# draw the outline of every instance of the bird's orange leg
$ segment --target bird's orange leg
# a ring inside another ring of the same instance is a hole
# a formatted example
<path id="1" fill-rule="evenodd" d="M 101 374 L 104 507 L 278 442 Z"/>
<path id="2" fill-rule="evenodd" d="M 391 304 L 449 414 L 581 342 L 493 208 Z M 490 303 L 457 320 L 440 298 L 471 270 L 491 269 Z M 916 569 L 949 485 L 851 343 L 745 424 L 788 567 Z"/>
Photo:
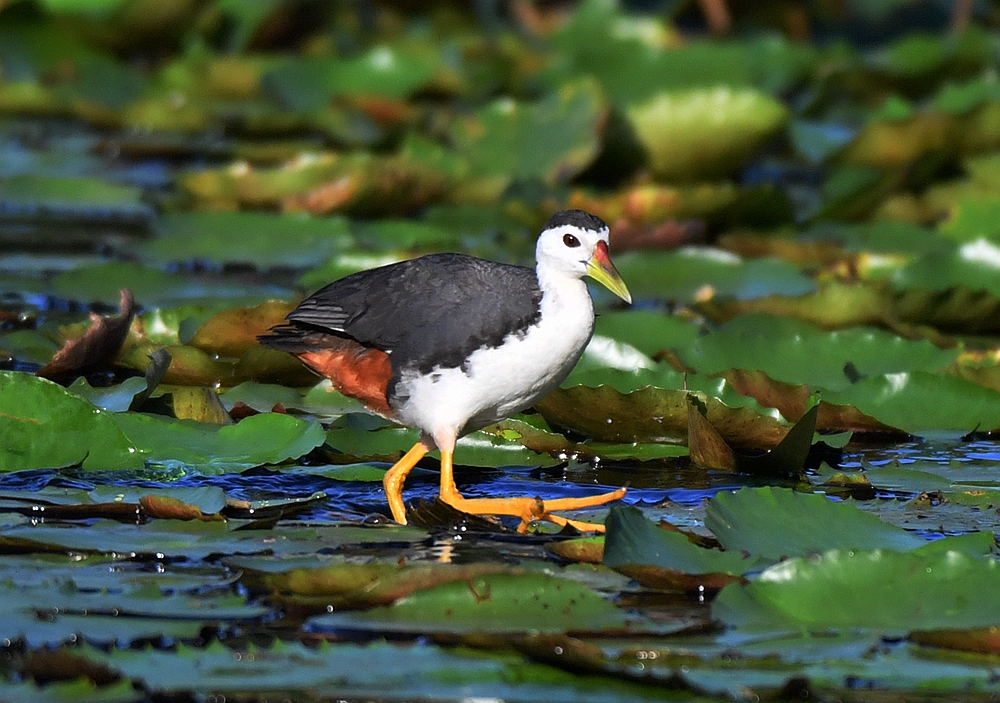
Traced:
<path id="1" fill-rule="evenodd" d="M 388 470 L 383 479 L 383 485 L 393 518 L 397 522 L 405 525 L 407 522 L 405 509 L 402 497 L 402 488 L 406 477 L 409 473 L 430 449 L 425 442 L 422 440 L 416 444 L 397 462 Z"/>
<path id="2" fill-rule="evenodd" d="M 453 452 L 441 449 L 441 483 L 440 498 L 447 504 L 463 512 L 479 515 L 511 515 L 521 518 L 518 532 L 525 532 L 529 523 L 534 520 L 545 520 L 561 526 L 570 525 L 581 531 L 590 532 L 604 532 L 604 525 L 570 520 L 550 513 L 554 510 L 571 510 L 602 505 L 623 498 L 627 492 L 625 488 L 603 494 L 581 498 L 564 498 L 547 501 L 534 497 L 470 499 L 462 496 L 458 491 L 454 481 L 453 470 Z"/>

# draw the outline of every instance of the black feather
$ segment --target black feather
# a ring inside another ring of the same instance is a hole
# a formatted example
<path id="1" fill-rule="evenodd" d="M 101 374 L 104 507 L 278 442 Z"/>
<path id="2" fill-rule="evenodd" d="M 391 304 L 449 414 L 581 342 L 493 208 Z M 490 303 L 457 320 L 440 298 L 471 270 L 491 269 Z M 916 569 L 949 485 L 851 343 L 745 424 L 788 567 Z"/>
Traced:
<path id="1" fill-rule="evenodd" d="M 608 228 L 607 224 L 600 218 L 587 212 L 580 210 L 563 210 L 552 215 L 542 228 L 543 232 L 560 226 L 569 225 L 590 231 L 599 232 Z"/>
<path id="2" fill-rule="evenodd" d="M 404 370 L 428 374 L 435 368 L 461 368 L 474 350 L 500 346 L 506 336 L 524 334 L 540 317 L 541 290 L 534 270 L 480 259 L 460 254 L 434 254 L 357 273 L 334 282 L 307 298 L 287 318 L 289 324 L 274 329 L 274 335 L 261 337 L 262 344 L 284 349 L 301 343 L 302 338 L 287 328 L 347 336 L 367 347 L 377 348 L 389 353 L 396 381 Z"/>

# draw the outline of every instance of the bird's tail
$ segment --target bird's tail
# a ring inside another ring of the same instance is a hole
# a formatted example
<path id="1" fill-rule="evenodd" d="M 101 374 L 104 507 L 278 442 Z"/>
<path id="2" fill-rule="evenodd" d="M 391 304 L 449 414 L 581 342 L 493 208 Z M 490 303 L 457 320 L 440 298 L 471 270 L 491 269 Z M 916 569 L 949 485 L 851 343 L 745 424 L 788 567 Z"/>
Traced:
<path id="1" fill-rule="evenodd" d="M 257 340 L 262 346 L 291 353 L 300 353 L 313 351 L 341 340 L 332 335 L 293 324 L 281 324 L 271 328 L 268 333 L 258 336 Z"/>

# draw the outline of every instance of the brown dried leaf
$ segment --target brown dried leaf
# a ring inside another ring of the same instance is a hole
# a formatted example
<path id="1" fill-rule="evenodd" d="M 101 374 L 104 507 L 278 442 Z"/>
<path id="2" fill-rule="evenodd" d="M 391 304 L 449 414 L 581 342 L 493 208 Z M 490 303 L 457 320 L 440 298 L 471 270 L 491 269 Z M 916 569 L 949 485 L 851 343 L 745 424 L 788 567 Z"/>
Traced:
<path id="1" fill-rule="evenodd" d="M 140 497 L 139 503 L 148 517 L 154 518 L 190 521 L 190 520 L 209 521 L 224 521 L 223 517 L 219 513 L 209 514 L 203 513 L 199 508 L 172 497 L 164 496 L 148 495 Z"/>
<path id="2" fill-rule="evenodd" d="M 128 289 L 121 289 L 120 314 L 116 317 L 102 316 L 91 312 L 92 324 L 80 338 L 68 340 L 49 363 L 36 372 L 37 376 L 52 379 L 56 379 L 100 369 L 111 365 L 118 355 L 126 338 L 135 314 L 135 306 L 133 296 Z"/>
<path id="3" fill-rule="evenodd" d="M 678 570 L 648 565 L 624 565 L 614 569 L 648 587 L 665 590 L 681 590 L 687 592 L 718 591 L 728 584 L 739 581 L 746 582 L 741 576 L 722 573 L 698 574 L 700 575 L 688 574 Z"/>
<path id="4" fill-rule="evenodd" d="M 918 644 L 970 652 L 986 654 L 1000 654 L 1000 627 L 995 626 L 987 628 L 967 630 L 915 631 L 910 634 L 910 639 Z"/>
<path id="5" fill-rule="evenodd" d="M 703 414 L 705 407 L 693 393 L 689 398 L 687 413 L 688 425 L 688 443 L 691 459 L 695 465 L 703 468 L 730 471 L 737 471 L 737 460 L 734 453 L 712 426 Z"/>

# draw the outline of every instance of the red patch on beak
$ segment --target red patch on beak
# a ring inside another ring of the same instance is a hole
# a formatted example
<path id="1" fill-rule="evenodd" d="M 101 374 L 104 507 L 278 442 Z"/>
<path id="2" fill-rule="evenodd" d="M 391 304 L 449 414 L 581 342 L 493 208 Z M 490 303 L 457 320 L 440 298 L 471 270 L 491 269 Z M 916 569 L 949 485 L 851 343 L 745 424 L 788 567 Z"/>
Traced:
<path id="1" fill-rule="evenodd" d="M 599 240 L 596 246 L 594 257 L 601 266 L 605 268 L 612 267 L 608 245 L 604 240 Z"/>

